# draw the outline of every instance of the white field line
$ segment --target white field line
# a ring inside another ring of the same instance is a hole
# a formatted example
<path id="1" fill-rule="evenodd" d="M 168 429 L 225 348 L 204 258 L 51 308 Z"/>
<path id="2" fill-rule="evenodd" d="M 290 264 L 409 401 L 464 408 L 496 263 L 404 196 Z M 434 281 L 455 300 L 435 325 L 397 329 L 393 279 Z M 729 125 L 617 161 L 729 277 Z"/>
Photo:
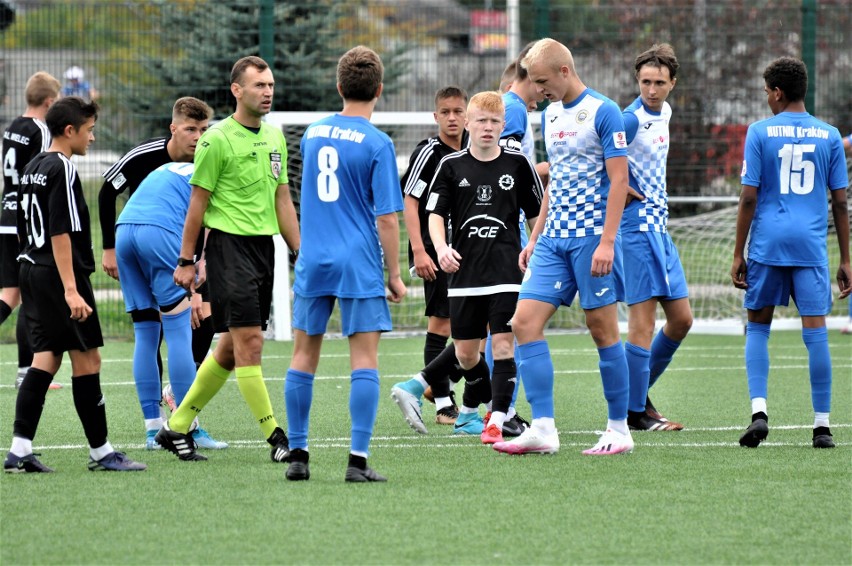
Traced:
<path id="1" fill-rule="evenodd" d="M 475 436 L 463 435 L 423 435 L 413 436 L 409 434 L 400 436 L 373 436 L 370 449 L 383 448 L 473 448 L 482 447 Z M 721 427 L 687 428 L 681 431 L 647 433 L 637 432 L 633 433 L 637 448 L 679 448 L 740 447 L 737 441 L 721 442 L 686 442 L 646 441 L 652 438 L 672 439 L 687 436 L 689 432 L 722 432 L 739 431 L 743 429 L 742 425 Z M 309 442 L 309 448 L 349 448 L 350 437 L 330 437 L 313 439 Z M 254 449 L 267 446 L 266 442 L 261 440 L 228 440 L 230 447 L 242 449 Z M 46 445 L 34 446 L 34 451 L 45 450 L 74 450 L 87 448 L 82 443 L 68 445 Z M 559 432 L 561 438 L 581 435 L 594 437 L 603 433 L 599 430 Z M 805 439 L 801 442 L 781 442 L 763 441 L 760 446 L 795 446 L 810 445 Z M 812 429 L 811 425 L 772 425 L 771 430 L 801 430 Z M 588 446 L 593 440 L 582 442 L 578 441 L 560 442 L 561 446 Z M 831 429 L 852 428 L 852 423 L 831 423 Z M 115 445 L 121 448 L 143 449 L 145 444 Z M 214 453 L 218 451 L 201 450 L 205 453 Z M 838 443 L 839 447 L 849 443 Z M 4 452 L 9 447 L 3 447 Z"/>

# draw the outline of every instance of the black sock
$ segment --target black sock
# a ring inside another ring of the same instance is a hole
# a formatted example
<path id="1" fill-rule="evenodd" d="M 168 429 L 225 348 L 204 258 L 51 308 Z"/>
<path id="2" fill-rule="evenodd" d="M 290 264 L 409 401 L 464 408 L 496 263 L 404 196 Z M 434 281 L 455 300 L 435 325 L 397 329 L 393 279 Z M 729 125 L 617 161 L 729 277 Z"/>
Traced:
<path id="1" fill-rule="evenodd" d="M 454 343 L 451 343 L 442 350 L 422 371 L 424 378 L 428 384 L 434 388 L 435 384 L 438 380 L 445 379 L 448 375 L 458 363 L 456 356 Z"/>
<path id="2" fill-rule="evenodd" d="M 0 326 L 9 317 L 13 309 L 4 301 L 0 300 Z"/>
<path id="3" fill-rule="evenodd" d="M 367 469 L 367 461 L 365 457 L 353 455 L 350 452 L 349 457 L 348 465 L 363 470 Z"/>
<path id="4" fill-rule="evenodd" d="M 104 397 L 101 392 L 99 377 L 99 373 L 72 377 L 72 389 L 75 407 L 90 446 L 95 449 L 107 443 L 107 426 Z"/>
<path id="5" fill-rule="evenodd" d="M 491 383 L 492 399 L 492 410 L 504 413 L 508 413 L 517 379 L 517 371 L 516 364 L 513 358 L 506 359 L 494 360 L 493 370 Z"/>
<path id="6" fill-rule="evenodd" d="M 193 356 L 196 366 L 200 366 L 208 354 L 215 333 L 214 329 L 212 316 L 209 316 L 200 322 L 200 326 L 192 331 L 192 346 Z"/>
<path id="7" fill-rule="evenodd" d="M 464 372 L 466 382 L 463 397 L 463 405 L 472 408 L 491 401 L 491 386 L 488 367 L 482 356 L 479 361 L 473 368 Z"/>
<path id="8" fill-rule="evenodd" d="M 767 414 L 761 411 L 761 412 L 754 413 L 752 416 L 752 422 L 761 419 L 768 422 L 768 418 Z"/>
<path id="9" fill-rule="evenodd" d="M 445 350 L 449 337 L 429 332 L 427 332 L 424 350 L 424 365 L 427 366 Z"/>
<path id="10" fill-rule="evenodd" d="M 157 351 L 157 361 L 159 376 L 160 383 L 160 387 L 161 391 L 163 387 L 163 376 L 164 366 L 161 351 L 162 346 L 164 338 L 164 334 L 163 329 L 161 324 Z"/>
<path id="11" fill-rule="evenodd" d="M 29 339 L 26 326 L 26 323 L 23 316 L 23 305 L 20 306 L 16 328 L 16 335 L 18 354 L 18 367 L 23 368 L 31 366 L 33 359 L 33 353 L 29 345 Z"/>
<path id="12" fill-rule="evenodd" d="M 53 377 L 49 372 L 30 367 L 17 393 L 15 412 L 15 419 L 13 429 L 14 436 L 33 440 L 37 430 L 43 410 L 46 394 Z"/>

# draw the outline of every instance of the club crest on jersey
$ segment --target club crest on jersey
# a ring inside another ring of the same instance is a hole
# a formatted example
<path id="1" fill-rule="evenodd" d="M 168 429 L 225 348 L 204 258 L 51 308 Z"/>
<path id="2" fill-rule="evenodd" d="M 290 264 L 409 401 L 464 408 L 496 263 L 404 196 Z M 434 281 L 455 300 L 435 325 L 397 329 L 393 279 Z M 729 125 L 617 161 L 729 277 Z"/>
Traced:
<path id="1" fill-rule="evenodd" d="M 619 132 L 613 132 L 612 136 L 614 147 L 617 149 L 623 149 L 627 147 L 626 137 L 625 132 L 621 131 Z"/>
<path id="2" fill-rule="evenodd" d="M 498 184 L 502 190 L 509 190 L 513 188 L 515 182 L 513 177 L 508 174 L 504 174 L 499 178 Z"/>
<path id="3" fill-rule="evenodd" d="M 270 162 L 272 174 L 276 178 L 280 177 L 282 168 L 281 155 L 282 154 L 274 152 L 270 154 Z"/>
<path id="4" fill-rule="evenodd" d="M 582 110 L 577 113 L 575 120 L 576 119 L 577 124 L 581 124 L 586 121 L 589 116 L 589 112 L 586 110 Z"/>
<path id="5" fill-rule="evenodd" d="M 487 202 L 491 200 L 492 194 L 492 189 L 490 185 L 479 185 L 477 188 L 477 200 L 481 202 Z"/>
<path id="6" fill-rule="evenodd" d="M 744 177 L 747 173 L 747 164 L 746 160 L 743 160 L 741 172 L 741 176 Z"/>

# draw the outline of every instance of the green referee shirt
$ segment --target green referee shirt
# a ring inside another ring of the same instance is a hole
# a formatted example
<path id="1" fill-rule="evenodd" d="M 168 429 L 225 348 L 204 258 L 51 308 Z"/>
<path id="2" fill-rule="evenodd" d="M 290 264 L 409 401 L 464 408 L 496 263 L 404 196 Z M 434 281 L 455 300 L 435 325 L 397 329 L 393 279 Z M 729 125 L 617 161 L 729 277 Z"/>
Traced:
<path id="1" fill-rule="evenodd" d="M 288 184 L 286 142 L 282 132 L 273 126 L 263 123 L 257 135 L 229 116 L 208 129 L 199 140 L 194 159 L 195 169 L 189 184 L 211 191 L 208 207 L 203 218 L 203 226 L 232 234 L 249 236 L 279 234 L 275 205 L 275 195 L 278 185 Z"/>

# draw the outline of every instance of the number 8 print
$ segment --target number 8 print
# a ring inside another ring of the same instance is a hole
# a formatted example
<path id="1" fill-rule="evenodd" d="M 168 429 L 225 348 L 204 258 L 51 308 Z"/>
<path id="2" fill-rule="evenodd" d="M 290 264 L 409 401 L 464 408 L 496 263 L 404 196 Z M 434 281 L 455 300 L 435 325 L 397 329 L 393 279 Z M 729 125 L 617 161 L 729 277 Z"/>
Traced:
<path id="1" fill-rule="evenodd" d="M 318 167 L 320 171 L 317 177 L 318 196 L 322 202 L 334 202 L 338 200 L 339 196 L 339 181 L 335 174 L 339 163 L 338 154 L 335 148 L 331 146 L 323 146 L 318 153 Z"/>

